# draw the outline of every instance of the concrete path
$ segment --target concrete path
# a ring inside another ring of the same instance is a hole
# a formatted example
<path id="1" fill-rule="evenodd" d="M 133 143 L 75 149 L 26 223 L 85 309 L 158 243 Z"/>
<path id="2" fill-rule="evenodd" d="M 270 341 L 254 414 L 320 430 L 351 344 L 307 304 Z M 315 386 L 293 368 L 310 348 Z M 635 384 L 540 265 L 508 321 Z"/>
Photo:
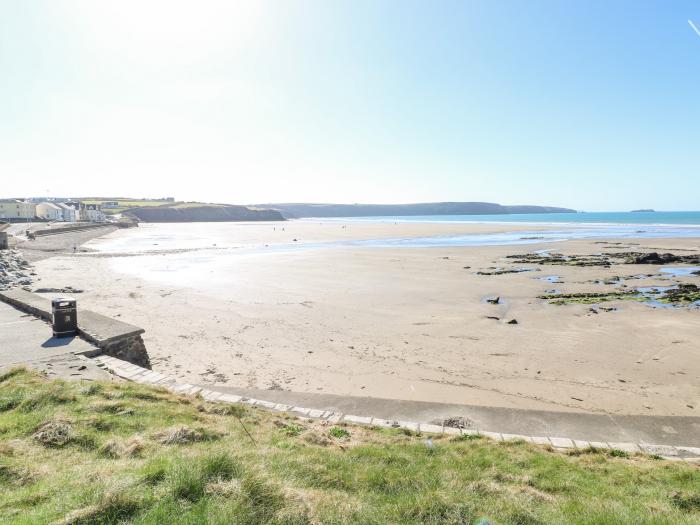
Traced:
<path id="1" fill-rule="evenodd" d="M 588 414 L 566 412 L 544 411 L 400 400 L 267 390 L 259 390 L 208 385 L 209 389 L 241 396 L 347 414 L 370 414 L 380 418 L 412 421 L 441 422 L 446 418 L 463 417 L 470 423 L 470 428 L 533 436 L 569 436 L 588 441 L 609 442 L 659 443 L 700 447 L 700 417 Z"/>
<path id="2" fill-rule="evenodd" d="M 127 380 L 161 387 L 182 395 L 198 395 L 210 402 L 243 403 L 270 410 L 287 413 L 303 418 L 322 419 L 331 423 L 345 422 L 391 428 L 404 428 L 415 432 L 458 435 L 479 435 L 499 441 L 516 439 L 561 449 L 588 448 L 615 449 L 630 453 L 641 453 L 654 454 L 670 459 L 700 462 L 700 448 L 687 444 L 651 443 L 645 439 L 635 441 L 589 440 L 573 434 L 566 437 L 559 435 L 527 435 L 521 428 L 527 428 L 528 421 L 527 417 L 515 420 L 523 425 L 516 434 L 498 429 L 478 426 L 479 422 L 471 419 L 467 421 L 467 428 L 456 428 L 441 421 L 400 420 L 394 415 L 384 418 L 372 413 L 361 413 L 360 410 L 385 410 L 394 411 L 398 407 L 382 406 L 390 400 L 371 400 L 374 405 L 353 405 L 355 413 L 346 413 L 336 406 L 336 410 L 327 410 L 296 405 L 292 394 L 288 392 L 277 392 L 273 394 L 283 396 L 282 401 L 273 400 L 271 391 L 260 391 L 262 399 L 226 392 L 218 388 L 214 390 L 186 383 L 179 383 L 176 378 L 104 355 L 93 358 L 96 363 L 118 376 Z M 587 432 L 588 426 L 584 424 L 570 427 L 573 432 Z M 491 410 L 484 407 L 460 407 L 469 410 Z M 357 403 L 357 398 L 351 398 L 350 403 Z M 683 439 L 688 437 L 684 430 Z M 307 397 L 305 401 L 315 401 Z M 321 404 L 317 397 L 316 404 Z"/>
<path id="3" fill-rule="evenodd" d="M 94 353 L 95 347 L 78 337 L 68 338 L 54 338 L 49 324 L 29 314 L 24 313 L 4 303 L 0 303 L 0 370 L 19 365 L 25 365 L 45 372 L 51 377 L 58 377 L 68 379 L 93 379 L 109 380 L 113 377 L 98 367 L 91 360 L 81 357 L 82 353 Z"/>

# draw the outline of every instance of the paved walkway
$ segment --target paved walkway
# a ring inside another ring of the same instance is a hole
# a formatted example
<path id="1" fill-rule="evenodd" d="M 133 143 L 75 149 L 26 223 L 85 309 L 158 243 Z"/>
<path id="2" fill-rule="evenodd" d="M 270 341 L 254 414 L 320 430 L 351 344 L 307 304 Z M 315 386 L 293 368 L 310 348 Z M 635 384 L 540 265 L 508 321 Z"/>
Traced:
<path id="1" fill-rule="evenodd" d="M 414 421 L 441 421 L 448 418 L 460 417 L 465 418 L 472 428 L 498 431 L 504 433 L 538 436 L 569 436 L 588 441 L 678 444 L 700 447 L 700 417 L 627 415 L 616 415 L 530 410 L 428 402 L 281 391 L 244 389 L 219 386 L 207 386 L 218 391 L 242 396 L 336 412 L 355 414 L 370 414 L 380 418 Z"/>
<path id="2" fill-rule="evenodd" d="M 403 428 L 422 433 L 467 434 L 479 434 L 498 441 L 517 439 L 562 449 L 585 448 L 618 449 L 626 452 L 656 454 L 668 459 L 680 459 L 696 462 L 700 461 L 700 446 L 691 445 L 697 441 L 697 431 L 692 435 L 694 422 L 683 428 L 683 434 L 677 431 L 673 442 L 647 441 L 653 434 L 642 434 L 644 438 L 631 441 L 617 441 L 614 437 L 598 441 L 581 437 L 590 430 L 589 425 L 599 424 L 601 420 L 585 420 L 589 415 L 575 414 L 567 421 L 570 427 L 553 425 L 563 433 L 549 434 L 527 434 L 537 420 L 532 412 L 507 410 L 502 414 L 501 424 L 508 424 L 508 417 L 518 432 L 508 433 L 498 427 L 491 429 L 480 424 L 490 424 L 487 419 L 478 420 L 470 419 L 468 428 L 455 428 L 433 420 L 401 420 L 395 414 L 413 408 L 413 414 L 430 413 L 433 417 L 438 413 L 433 410 L 420 412 L 414 410 L 425 410 L 421 403 L 364 398 L 347 398 L 345 407 L 338 406 L 343 397 L 333 396 L 334 409 L 317 408 L 321 400 L 287 392 L 259 391 L 262 398 L 228 392 L 218 387 L 214 390 L 195 385 L 177 382 L 176 378 L 143 368 L 108 356 L 103 355 L 93 358 L 96 362 L 119 377 L 140 383 L 163 387 L 175 393 L 201 396 L 206 400 L 214 402 L 244 403 L 270 410 L 289 413 L 302 417 L 323 419 L 332 423 L 346 421 L 350 423 Z M 492 408 L 447 405 L 452 416 L 458 407 L 476 417 L 491 412 Z M 555 423 L 561 413 L 538 412 L 538 417 L 551 417 L 550 422 Z M 316 402 L 316 407 L 300 406 L 293 403 L 300 401 Z M 633 439 L 633 425 L 623 434 L 629 439 Z M 382 417 L 377 413 L 382 411 L 393 415 Z M 350 413 L 344 412 L 347 407 L 357 411 Z M 280 401 L 273 398 L 277 395 L 282 396 Z M 590 415 L 590 417 L 609 417 L 605 416 Z M 643 431 L 643 424 L 636 431 Z M 360 412 L 366 409 L 374 412 Z M 691 440 L 687 444 L 682 439 Z"/>
<path id="3" fill-rule="evenodd" d="M 90 360 L 82 357 L 81 354 L 95 352 L 95 347 L 78 337 L 66 338 L 54 338 L 49 324 L 29 314 L 24 313 L 7 304 L 0 303 L 0 369 L 7 368 L 18 365 L 25 365 L 45 372 L 51 377 L 74 379 L 110 380 L 112 376 L 98 367 Z"/>

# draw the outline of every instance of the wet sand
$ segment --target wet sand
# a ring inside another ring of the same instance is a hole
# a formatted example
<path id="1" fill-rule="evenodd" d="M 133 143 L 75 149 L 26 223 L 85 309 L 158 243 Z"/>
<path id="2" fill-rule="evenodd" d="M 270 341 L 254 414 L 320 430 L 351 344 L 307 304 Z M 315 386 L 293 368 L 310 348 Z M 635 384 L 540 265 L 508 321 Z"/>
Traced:
<path id="1" fill-rule="evenodd" d="M 101 254 L 63 254 L 35 263 L 43 288 L 72 286 L 86 290 L 77 297 L 80 305 L 143 327 L 154 369 L 193 383 L 225 384 L 230 386 L 518 408 L 629 414 L 697 416 L 700 412 L 700 353 L 698 349 L 700 309 L 658 309 L 633 301 L 616 301 L 604 304 L 618 310 L 594 314 L 583 304 L 556 306 L 536 298 L 547 290 L 574 292 L 610 290 L 613 286 L 591 282 L 621 275 L 655 274 L 635 285 L 669 285 L 656 266 L 622 265 L 609 268 L 514 264 L 503 257 L 552 248 L 568 254 L 590 254 L 612 249 L 700 252 L 700 238 L 623 240 L 621 245 L 601 245 L 592 240 L 510 246 L 432 248 L 341 247 L 287 251 L 254 250 L 225 258 L 226 271 L 210 269 L 221 253 L 198 246 L 203 263 L 178 277 L 178 254 L 130 254 L 128 249 L 115 258 Z M 400 224 L 317 223 L 307 221 L 278 224 L 232 224 L 228 241 L 254 246 L 278 243 L 419 236 L 504 231 L 533 231 L 537 227 L 513 224 Z M 130 236 L 148 234 L 148 229 L 116 231 L 85 245 L 87 249 L 122 238 L 128 248 Z M 173 271 L 136 276 L 133 266 L 159 264 L 158 258 L 173 264 Z M 500 275 L 476 275 L 493 267 L 529 267 L 538 271 Z M 684 276 L 675 280 L 700 284 L 700 277 Z M 538 278 L 557 274 L 561 283 L 551 283 Z M 501 305 L 488 304 L 486 297 L 501 296 Z"/>

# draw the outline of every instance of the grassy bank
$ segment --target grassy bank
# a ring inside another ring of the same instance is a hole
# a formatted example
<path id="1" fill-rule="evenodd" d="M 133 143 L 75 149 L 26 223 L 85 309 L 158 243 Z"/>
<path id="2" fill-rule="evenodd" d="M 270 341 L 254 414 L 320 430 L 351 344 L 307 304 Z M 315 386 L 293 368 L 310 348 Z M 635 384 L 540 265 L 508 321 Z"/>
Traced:
<path id="1" fill-rule="evenodd" d="M 473 524 L 484 518 L 495 524 L 579 523 L 584 524 L 700 524 L 700 468 L 692 465 L 590 450 L 567 454 L 519 442 L 495 443 L 485 439 L 435 437 L 428 444 L 425 437 L 400 431 L 334 425 L 299 420 L 254 409 L 205 403 L 201 399 L 173 395 L 164 391 L 128 383 L 68 383 L 50 380 L 21 369 L 0 374 L 0 522 L 9 524 L 50 523 L 75 524 L 111 523 L 186 524 L 423 523 Z"/>
<path id="2" fill-rule="evenodd" d="M 81 201 L 86 204 L 104 204 L 104 202 L 117 202 L 119 207 L 111 208 L 103 208 L 102 210 L 106 215 L 111 215 L 124 212 L 132 208 L 151 206 L 162 206 L 174 203 L 172 201 L 160 200 L 148 200 L 126 199 L 86 199 Z"/>

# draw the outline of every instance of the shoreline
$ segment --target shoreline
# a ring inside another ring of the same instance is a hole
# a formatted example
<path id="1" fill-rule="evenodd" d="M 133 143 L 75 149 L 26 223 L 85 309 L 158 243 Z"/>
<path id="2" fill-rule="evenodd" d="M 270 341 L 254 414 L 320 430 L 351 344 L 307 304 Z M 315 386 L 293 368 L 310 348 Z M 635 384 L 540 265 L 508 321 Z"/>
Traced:
<path id="1" fill-rule="evenodd" d="M 698 311 L 665 312 L 632 302 L 610 303 L 619 310 L 593 315 L 588 305 L 551 306 L 535 298 L 556 285 L 536 278 L 559 272 L 570 290 L 590 293 L 603 287 L 585 282 L 608 278 L 623 269 L 630 274 L 659 270 L 645 265 L 606 268 L 542 267 L 539 272 L 477 276 L 476 271 L 503 264 L 507 255 L 551 248 L 551 243 L 514 246 L 427 248 L 385 248 L 341 247 L 336 249 L 247 254 L 197 253 L 102 257 L 96 252 L 58 255 L 36 263 L 43 286 L 63 288 L 69 285 L 86 290 L 76 298 L 89 309 L 146 328 L 145 340 L 155 370 L 197 384 L 517 408 L 597 413 L 698 416 L 700 389 L 690 378 L 700 376 L 700 360 L 691 345 L 700 328 Z M 700 253 L 700 239 L 623 239 L 619 242 L 636 249 L 688 250 Z M 251 239 L 262 243 L 282 234 L 252 224 L 228 226 L 238 240 Z M 184 264 L 192 257 L 200 261 L 193 272 L 155 271 L 166 280 L 143 279 L 145 269 L 152 264 Z M 595 240 L 557 242 L 557 250 L 572 253 L 602 251 Z M 348 233 L 313 224 L 305 226 L 305 233 L 319 238 Z M 503 296 L 503 304 L 496 306 L 484 303 L 485 296 Z M 120 270 L 118 265 L 133 262 L 138 272 Z M 138 230 L 122 231 L 105 236 L 119 238 Z M 213 263 L 227 271 L 202 271 Z M 666 282 L 652 279 L 641 284 L 661 285 Z M 407 223 L 413 234 L 426 231 Z M 283 233 L 289 236 L 300 233 L 294 228 Z M 353 227 L 350 235 L 367 234 Z M 520 323 L 514 327 L 506 323 L 513 318 Z"/>
<path id="2" fill-rule="evenodd" d="M 700 223 L 657 223 L 635 222 L 577 222 L 555 221 L 528 221 L 486 220 L 430 220 L 417 215 L 414 220 L 407 216 L 393 218 L 385 217 L 355 217 L 347 218 L 339 217 L 307 218 L 289 219 L 287 221 L 341 223 L 368 223 L 389 224 L 393 223 L 424 224 L 453 224 L 476 225 L 480 224 L 487 225 L 511 225 L 556 227 L 557 226 L 574 228 L 579 227 L 636 227 L 693 228 L 700 229 Z"/>

